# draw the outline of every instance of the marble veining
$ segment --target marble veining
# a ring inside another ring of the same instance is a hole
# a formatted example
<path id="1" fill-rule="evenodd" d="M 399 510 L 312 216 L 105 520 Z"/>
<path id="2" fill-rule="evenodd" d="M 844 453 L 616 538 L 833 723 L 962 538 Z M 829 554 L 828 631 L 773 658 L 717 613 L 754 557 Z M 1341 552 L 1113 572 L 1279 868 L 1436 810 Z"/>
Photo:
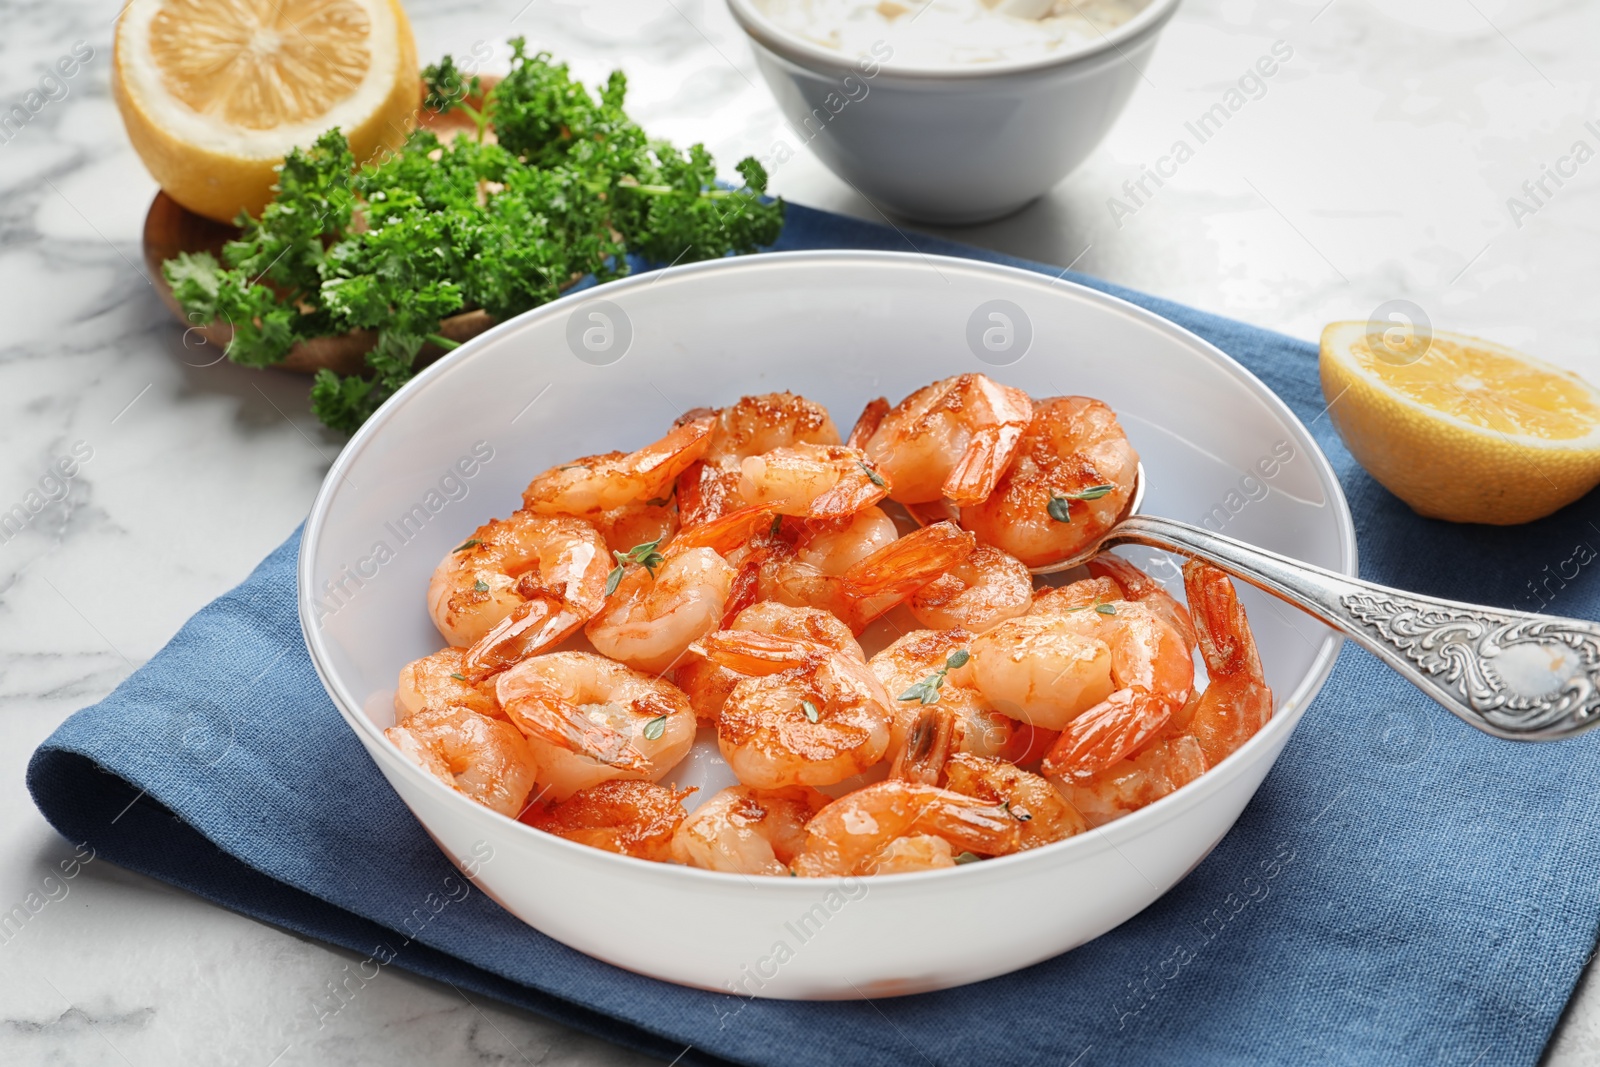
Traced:
<path id="1" fill-rule="evenodd" d="M 25 498 L 59 456 L 85 441 L 94 457 L 0 549 L 0 843 L 0 910 L 35 896 L 47 903 L 0 946 L 0 1060 L 8 1064 L 215 1065 L 644 1064 L 624 1049 L 391 968 L 329 1019 L 313 1007 L 354 956 L 272 929 L 98 860 L 52 891 L 44 880 L 74 855 L 34 811 L 22 783 L 28 754 L 70 712 L 102 696 L 154 652 L 203 604 L 235 583 L 300 521 L 341 442 L 309 418 L 304 380 L 238 368 L 186 347 L 145 277 L 138 236 L 154 187 L 128 145 L 108 90 L 113 1 L 7 0 L 0 42 L 0 105 L 9 107 L 80 40 L 95 52 L 59 98 L 0 147 L 0 511 Z M 1058 264 L 1309 339 L 1330 319 L 1364 318 L 1390 298 L 1414 300 L 1438 326 L 1486 334 L 1600 379 L 1600 303 L 1593 299 L 1600 206 L 1600 162 L 1588 164 L 1524 215 L 1507 204 L 1580 139 L 1600 149 L 1600 92 L 1592 45 L 1600 36 L 1600 5 L 1574 0 L 1188 0 L 1169 28 L 1122 122 L 1094 156 L 1047 197 L 1011 218 L 949 236 Z M 739 32 L 719 0 L 408 0 L 423 57 L 494 45 L 490 69 L 506 65 L 505 38 L 521 32 L 593 83 L 619 64 L 628 71 L 632 112 L 654 133 L 684 143 L 703 140 L 727 170 L 745 153 L 768 158 L 775 189 L 798 202 L 881 220 L 878 210 L 829 173 L 781 121 Z M 1147 180 L 1131 215 L 1110 206 L 1275 41 L 1294 52 L 1267 86 L 1159 187 Z M 1546 1061 L 1556 1067 L 1600 1060 L 1600 990 L 1583 986 Z"/>

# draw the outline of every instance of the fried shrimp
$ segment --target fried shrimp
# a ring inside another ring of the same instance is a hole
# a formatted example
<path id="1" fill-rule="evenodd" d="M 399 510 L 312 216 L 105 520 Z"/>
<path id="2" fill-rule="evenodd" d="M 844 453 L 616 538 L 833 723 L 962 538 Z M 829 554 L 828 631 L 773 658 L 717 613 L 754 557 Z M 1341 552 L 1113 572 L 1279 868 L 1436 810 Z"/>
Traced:
<path id="1" fill-rule="evenodd" d="M 862 448 L 894 486 L 891 497 L 904 504 L 927 503 L 947 498 L 962 506 L 978 505 L 992 494 L 1033 418 L 1033 405 L 1024 391 L 1001 385 L 981 374 L 962 374 L 924 386 L 881 415 Z M 857 428 L 871 420 L 882 400 L 870 404 Z"/>
<path id="2" fill-rule="evenodd" d="M 1150 804 L 1194 780 L 1232 752 L 1269 720 L 1273 710 L 1272 695 L 1264 680 L 1248 623 L 1228 576 L 1206 564 L 1191 560 L 1184 568 L 1187 593 L 1199 647 L 1211 679 L 1206 688 L 1175 713 L 1165 729 L 1127 757 L 1091 775 L 1058 779 L 1058 789 L 1096 827 Z"/>
<path id="3" fill-rule="evenodd" d="M 746 396 L 727 406 L 686 411 L 659 440 L 633 451 L 588 456 L 544 470 L 527 484 L 520 511 L 482 526 L 438 563 L 428 587 L 428 613 L 450 646 L 404 665 L 396 681 L 390 741 L 411 761 L 464 795 L 545 832 L 629 856 L 748 876 L 853 876 L 934 870 L 1045 846 L 1122 816 L 1183 787 L 1243 745 L 1273 714 L 1273 697 L 1234 585 L 1219 569 L 1193 561 L 1183 568 L 1188 607 L 1124 557 L 1091 558 L 1081 581 L 1033 576 L 1099 545 L 1137 490 L 1139 457 L 1109 406 L 1081 396 L 1034 398 L 979 373 L 936 380 L 893 405 L 882 396 L 867 403 L 845 442 L 824 406 L 788 391 Z M 673 772 L 693 752 L 696 773 L 737 781 L 686 813 Z M 716 731 L 718 758 L 694 744 L 700 726 Z M 1196 652 L 1204 659 L 1210 685 L 1196 691 Z M 900 635 L 884 648 L 876 622 Z"/>
<path id="4" fill-rule="evenodd" d="M 1086 820 L 1045 778 L 1000 760 L 956 752 L 945 765 L 946 788 L 991 804 L 1000 804 L 1020 823 L 1017 850 L 1027 850 L 1065 839 L 1088 829 Z"/>
<path id="5" fill-rule="evenodd" d="M 535 477 L 523 493 L 524 509 L 537 515 L 570 516 L 595 519 L 605 512 L 670 496 L 674 482 L 683 471 L 699 459 L 711 443 L 714 420 L 709 415 L 681 422 L 660 440 L 632 453 L 614 452 L 580 458 L 551 468 Z"/>
<path id="6" fill-rule="evenodd" d="M 540 772 L 541 785 L 556 801 L 609 779 L 657 781 L 682 760 L 692 745 L 696 729 L 693 711 L 683 693 L 670 683 L 591 653 L 559 652 L 528 658 L 498 677 L 495 693 L 508 718 L 526 737 Z"/>
<path id="7" fill-rule="evenodd" d="M 794 529 L 785 521 L 779 536 L 766 540 L 758 549 L 758 596 L 794 605 L 818 607 L 835 615 L 859 634 L 872 621 L 911 597 L 916 591 L 970 555 L 975 545 L 974 537 L 948 523 L 938 523 L 899 538 L 893 522 L 882 510 L 871 506 L 838 525 L 825 524 L 816 529 Z"/>
<path id="8" fill-rule="evenodd" d="M 775 449 L 741 460 L 739 494 L 746 504 L 771 503 L 778 514 L 815 519 L 835 519 L 847 517 L 886 498 L 891 483 L 871 465 L 864 452 L 847 446 L 802 443 Z"/>
<path id="9" fill-rule="evenodd" d="M 546 809 L 532 809 L 520 820 L 542 831 L 603 850 L 657 862 L 669 862 L 674 835 L 686 816 L 681 802 L 695 790 L 676 790 L 651 782 L 611 780 L 580 791 Z"/>
<path id="10" fill-rule="evenodd" d="M 969 645 L 972 658 L 965 667 L 951 672 L 952 680 L 979 692 L 990 705 L 1041 730 L 1059 731 L 1081 713 L 1108 697 L 1113 691 L 1111 650 L 1104 641 L 1059 622 L 1056 616 L 1038 613 L 1036 600 L 1034 613 L 1007 620 L 985 633 L 973 637 Z"/>
<path id="11" fill-rule="evenodd" d="M 672 858 L 678 863 L 699 868 L 750 875 L 789 875 L 789 866 L 805 841 L 805 824 L 828 803 L 829 798 L 811 787 L 793 786 L 775 790 L 760 790 L 743 785 L 724 789 L 699 806 L 678 828 L 672 839 Z"/>
<path id="12" fill-rule="evenodd" d="M 752 529 L 767 521 L 767 506 L 744 508 L 685 532 L 662 551 L 652 543 L 638 545 L 626 552 L 612 553 L 619 564 L 608 579 L 609 592 L 604 605 L 586 625 L 585 634 L 598 652 L 635 668 L 658 674 L 673 668 L 694 640 L 720 627 L 737 572 L 720 554 L 747 540 Z"/>
<path id="13" fill-rule="evenodd" d="M 992 757 L 1007 749 L 1018 724 L 1000 712 L 970 683 L 970 673 L 959 669 L 969 658 L 974 636 L 964 630 L 917 630 L 901 637 L 872 657 L 869 665 L 895 703 L 890 754 L 902 759 L 907 750 L 928 749 L 933 752 L 967 752 Z M 948 725 L 939 725 L 938 737 L 914 730 L 920 713 L 930 704 L 951 712 Z M 944 759 L 935 758 L 935 776 Z M 936 778 L 926 778 L 933 785 Z"/>
<path id="14" fill-rule="evenodd" d="M 790 392 L 745 396 L 735 403 L 710 414 L 713 420 L 710 440 L 700 460 L 688 467 L 677 480 L 681 525 L 686 529 L 717 518 L 745 504 L 740 492 L 744 460 L 778 449 L 806 445 L 839 446 L 841 437 L 824 406 Z"/>
<path id="15" fill-rule="evenodd" d="M 1116 523 L 1131 498 L 1136 483 L 1139 458 L 1110 408 L 1099 401 L 1081 397 L 1058 397 L 1034 402 L 1034 413 L 1010 463 L 991 494 L 961 508 L 961 526 L 974 532 L 981 542 L 1001 548 L 1032 568 L 1064 560 L 1091 546 Z"/>
<path id="16" fill-rule="evenodd" d="M 719 750 L 741 783 L 766 790 L 793 785 L 825 785 L 839 782 L 867 769 L 881 759 L 889 746 L 891 714 L 888 697 L 867 664 L 858 657 L 818 643 L 740 630 L 725 630 L 709 635 L 696 645 L 696 653 L 743 676 L 726 698 L 717 723 Z"/>
<path id="17" fill-rule="evenodd" d="M 1050 620 L 1058 628 L 1104 644 L 1110 652 L 1110 672 L 1115 688 L 1108 696 L 1067 723 L 1042 764 L 1046 774 L 1070 778 L 1085 777 L 1118 762 L 1157 734 L 1186 703 L 1193 689 L 1193 655 L 1180 633 L 1156 612 L 1138 602 L 1118 601 L 1025 618 Z"/>
<path id="18" fill-rule="evenodd" d="M 672 668 L 692 642 L 719 626 L 736 571 L 710 548 L 694 548 L 670 554 L 654 569 L 639 567 L 623 575 L 605 605 L 585 627 L 586 636 L 599 652 L 629 666 L 656 674 Z"/>
<path id="19" fill-rule="evenodd" d="M 1021 562 L 1003 551 L 988 545 L 978 545 L 971 554 L 916 591 L 907 605 L 921 625 L 936 629 L 960 628 L 976 633 L 985 632 L 1007 619 L 1027 614 L 1033 600 L 1032 576 Z"/>
<path id="20" fill-rule="evenodd" d="M 444 558 L 434 572 L 427 592 L 430 615 L 447 642 L 456 647 L 473 647 L 467 658 L 469 666 L 504 666 L 522 656 L 559 642 L 583 624 L 600 606 L 610 557 L 597 530 L 581 519 L 541 517 L 521 510 L 506 518 L 487 522 Z M 496 638 L 484 645 L 484 639 L 493 632 Z"/>
<path id="21" fill-rule="evenodd" d="M 432 708 L 460 706 L 492 718 L 506 718 L 495 701 L 493 683 L 472 683 L 465 674 L 465 651 L 459 648 L 447 647 L 437 652 L 409 663 L 400 670 L 395 695 L 396 722 L 401 725 L 417 713 Z"/>
<path id="22" fill-rule="evenodd" d="M 535 760 L 521 734 L 509 723 L 485 717 L 465 707 L 449 705 L 425 709 L 411 716 L 405 723 L 385 730 L 385 735 L 408 760 L 412 761 L 450 787 L 482 805 L 511 818 L 517 818 L 535 782 Z"/>
<path id="23" fill-rule="evenodd" d="M 1090 827 L 1098 827 L 1141 808 L 1171 793 L 1199 777 L 1209 766 L 1194 736 L 1184 735 L 1154 740 L 1135 753 L 1097 772 L 1081 778 L 1056 779 L 1056 785 L 1066 799 L 1085 819 Z"/>
<path id="24" fill-rule="evenodd" d="M 999 855 L 1017 850 L 1021 823 L 1002 806 L 934 786 L 890 779 L 858 790 L 826 806 L 806 825 L 804 846 L 792 863 L 793 873 L 802 877 L 874 875 L 953 866 L 958 850 L 981 855 Z"/>
<path id="25" fill-rule="evenodd" d="M 865 656 L 849 627 L 828 612 L 813 608 L 792 606 L 773 601 L 757 602 L 740 611 L 725 629 L 742 630 L 815 642 L 863 660 Z M 703 656 L 693 654 L 686 656 L 674 672 L 673 681 L 688 695 L 701 725 L 714 725 L 728 696 L 734 687 L 744 676 Z"/>

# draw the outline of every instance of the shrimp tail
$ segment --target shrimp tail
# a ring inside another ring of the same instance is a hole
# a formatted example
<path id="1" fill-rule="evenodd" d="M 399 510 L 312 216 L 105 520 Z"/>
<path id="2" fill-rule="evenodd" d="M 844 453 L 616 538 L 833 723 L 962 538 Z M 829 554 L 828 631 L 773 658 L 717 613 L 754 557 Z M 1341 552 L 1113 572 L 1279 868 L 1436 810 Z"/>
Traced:
<path id="1" fill-rule="evenodd" d="M 1043 761 L 1045 774 L 1073 779 L 1088 777 L 1128 756 L 1161 731 L 1172 717 L 1174 709 L 1142 687 L 1132 687 L 1112 693 L 1104 702 L 1069 722 Z"/>
<path id="2" fill-rule="evenodd" d="M 755 603 L 759 592 L 760 571 L 766 555 L 760 551 L 751 553 L 750 557 L 743 561 L 732 582 L 718 629 L 728 630 L 740 613 Z"/>
<path id="3" fill-rule="evenodd" d="M 1184 566 L 1185 585 L 1202 656 L 1212 678 L 1238 676 L 1259 680 L 1263 678 L 1261 663 L 1245 612 L 1237 597 L 1232 580 L 1215 566 L 1191 558 Z"/>
<path id="4" fill-rule="evenodd" d="M 933 705 L 921 708 L 907 732 L 904 748 L 895 756 L 890 773 L 891 778 L 937 786 L 945 764 L 950 757 L 954 728 L 954 716 L 948 707 Z"/>
<path id="5" fill-rule="evenodd" d="M 735 496 L 728 484 L 728 480 L 716 467 L 698 459 L 685 469 L 678 477 L 676 484 L 680 530 L 684 531 L 711 521 L 729 510 Z"/>
<path id="6" fill-rule="evenodd" d="M 979 505 L 992 494 L 1005 472 L 1034 416 L 1033 402 L 1025 392 L 995 382 L 983 375 L 973 375 L 963 379 L 963 392 L 968 394 L 966 400 L 980 416 L 980 427 L 973 433 L 965 450 L 951 470 L 941 488 L 945 496 L 962 507 Z"/>
<path id="7" fill-rule="evenodd" d="M 584 615 L 569 610 L 558 595 L 541 595 L 522 604 L 468 649 L 463 658 L 463 671 L 468 682 L 476 684 L 530 656 L 554 646 L 577 630 L 587 620 Z"/>
<path id="8" fill-rule="evenodd" d="M 946 839 L 952 847 L 986 855 L 999 855 L 1016 851 L 1019 843 L 1021 826 L 1006 807 L 942 790 L 943 797 L 928 806 L 913 824 L 913 830 L 933 833 Z"/>
<path id="9" fill-rule="evenodd" d="M 838 483 L 813 499 L 807 508 L 805 518 L 825 520 L 849 518 L 862 510 L 879 502 L 892 492 L 892 484 L 886 476 L 863 466 L 861 476 L 841 479 Z"/>
<path id="10" fill-rule="evenodd" d="M 693 548 L 709 548 L 724 556 L 753 538 L 770 524 L 777 507 L 773 502 L 745 506 L 703 521 L 692 528 L 680 530 L 670 544 L 670 549 L 678 553 Z"/>
<path id="11" fill-rule="evenodd" d="M 1195 703 L 1189 728 L 1211 765 L 1218 763 L 1256 733 L 1271 718 L 1274 708 L 1273 693 L 1266 683 L 1254 639 L 1231 579 L 1217 568 L 1198 560 L 1189 560 L 1184 568 L 1186 590 L 1194 616 L 1201 652 L 1211 678 L 1208 686 Z"/>
<path id="12" fill-rule="evenodd" d="M 813 642 L 742 630 L 721 630 L 708 635 L 690 646 L 690 651 L 700 655 L 717 664 L 744 675 L 759 677 L 802 666 L 819 654 L 832 651 Z"/>
<path id="13" fill-rule="evenodd" d="M 707 414 L 677 424 L 661 439 L 631 454 L 629 459 L 635 473 L 645 478 L 663 473 L 668 481 L 677 476 L 684 468 L 698 460 L 708 447 L 715 422 L 714 415 Z"/>
<path id="14" fill-rule="evenodd" d="M 1005 424 L 993 427 L 986 427 L 972 435 L 967 447 L 951 470 L 942 487 L 943 495 L 961 507 L 977 506 L 991 495 L 1010 462 L 1023 434 L 1024 426 Z"/>
<path id="15" fill-rule="evenodd" d="M 977 545 L 975 536 L 947 522 L 939 522 L 899 538 L 851 566 L 842 577 L 846 592 L 859 597 L 872 597 L 888 594 L 908 595 L 968 557 Z"/>
<path id="16" fill-rule="evenodd" d="M 846 443 L 850 447 L 863 450 L 867 442 L 876 432 L 891 408 L 886 398 L 880 397 L 868 402 L 851 431 Z"/>
<path id="17" fill-rule="evenodd" d="M 605 765 L 626 772 L 649 773 L 651 764 L 632 743 L 628 735 L 591 719 L 575 706 L 563 700 L 521 698 L 510 702 L 506 709 L 515 723 L 525 734 L 589 757 Z"/>

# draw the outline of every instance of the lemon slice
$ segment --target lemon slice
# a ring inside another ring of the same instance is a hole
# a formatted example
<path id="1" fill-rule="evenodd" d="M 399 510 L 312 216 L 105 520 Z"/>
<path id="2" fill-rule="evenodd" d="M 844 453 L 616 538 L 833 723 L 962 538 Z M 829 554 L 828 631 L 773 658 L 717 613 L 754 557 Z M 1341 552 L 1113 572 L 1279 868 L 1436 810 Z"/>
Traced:
<path id="1" fill-rule="evenodd" d="M 1583 496 L 1600 483 L 1600 391 L 1577 376 L 1504 346 L 1458 334 L 1385 332 L 1361 322 L 1339 322 L 1326 327 L 1321 340 L 1320 373 L 1329 414 L 1351 453 L 1373 477 L 1421 515 L 1453 521 L 1511 525 L 1543 517 Z"/>
<path id="2" fill-rule="evenodd" d="M 276 167 L 292 147 L 306 147 L 331 126 L 343 129 L 359 162 L 402 143 L 414 125 L 420 97 L 416 50 L 409 22 L 396 0 L 132 0 L 121 16 L 114 43 L 113 92 L 135 148 L 162 188 L 183 206 L 214 219 L 231 222 L 241 209 L 257 215 L 270 198 Z"/>

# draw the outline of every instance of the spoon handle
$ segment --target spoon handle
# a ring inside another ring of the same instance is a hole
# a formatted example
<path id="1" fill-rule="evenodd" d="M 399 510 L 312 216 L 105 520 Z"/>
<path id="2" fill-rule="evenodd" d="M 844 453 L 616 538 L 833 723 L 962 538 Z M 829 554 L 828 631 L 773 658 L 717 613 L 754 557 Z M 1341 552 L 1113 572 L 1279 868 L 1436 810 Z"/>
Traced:
<path id="1" fill-rule="evenodd" d="M 1134 543 L 1197 557 L 1296 606 L 1357 641 L 1458 717 L 1489 734 L 1515 740 L 1557 740 L 1600 724 L 1600 625 L 1589 621 L 1514 611 L 1424 596 L 1355 579 L 1171 519 L 1137 514 L 1122 521 L 1103 544 Z M 1541 668 L 1560 680 L 1551 691 L 1532 697 L 1509 686 L 1505 674 L 1517 669 L 1538 676 Z"/>

